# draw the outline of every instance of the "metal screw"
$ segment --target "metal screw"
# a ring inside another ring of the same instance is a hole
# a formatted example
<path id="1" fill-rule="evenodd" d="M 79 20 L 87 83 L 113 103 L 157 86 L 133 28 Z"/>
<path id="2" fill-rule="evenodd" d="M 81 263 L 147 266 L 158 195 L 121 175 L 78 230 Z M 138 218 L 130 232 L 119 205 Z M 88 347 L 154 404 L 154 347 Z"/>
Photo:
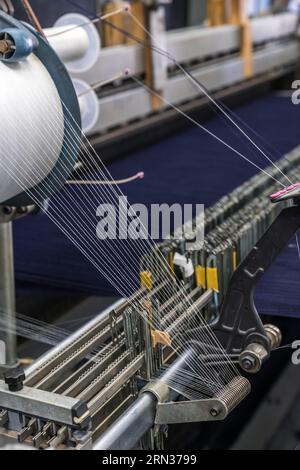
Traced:
<path id="1" fill-rule="evenodd" d="M 245 358 L 244 360 L 243 358 L 242 365 L 243 369 L 247 370 L 251 370 L 255 365 L 255 361 L 253 359 L 249 358 Z"/>
<path id="2" fill-rule="evenodd" d="M 25 379 L 25 374 L 24 370 L 21 366 L 17 366 L 9 369 L 4 373 L 4 380 L 8 387 L 11 392 L 17 392 L 23 389 L 23 383 Z"/>
<path id="3" fill-rule="evenodd" d="M 21 215 L 25 214 L 27 211 L 27 207 L 18 207 L 17 209 L 17 213 Z"/>
<path id="4" fill-rule="evenodd" d="M 220 411 L 218 409 L 214 408 L 213 407 L 210 411 L 210 415 L 215 418 L 220 414 Z"/>
<path id="5" fill-rule="evenodd" d="M 4 39 L 3 39 L 1 40 L 0 41 L 0 54 L 2 54 L 4 55 L 12 51 L 12 46 L 10 42 Z"/>
<path id="6" fill-rule="evenodd" d="M 4 206 L 2 209 L 3 214 L 8 215 L 10 215 L 13 211 L 13 209 L 12 208 L 8 206 Z"/>

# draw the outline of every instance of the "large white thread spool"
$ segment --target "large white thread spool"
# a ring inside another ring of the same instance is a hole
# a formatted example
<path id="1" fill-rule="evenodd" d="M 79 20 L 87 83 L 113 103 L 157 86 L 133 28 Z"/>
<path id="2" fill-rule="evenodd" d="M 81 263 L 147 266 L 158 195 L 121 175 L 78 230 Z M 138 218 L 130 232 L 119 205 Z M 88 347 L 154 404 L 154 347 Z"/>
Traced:
<path id="1" fill-rule="evenodd" d="M 77 79 L 73 79 L 73 84 L 78 97 L 79 104 L 81 113 L 82 125 L 82 129 L 85 134 L 91 133 L 97 122 L 99 118 L 100 109 L 99 102 L 96 92 L 92 88 L 89 84 L 82 80 Z"/>
<path id="2" fill-rule="evenodd" d="M 101 46 L 99 34 L 95 26 L 88 18 L 83 15 L 75 13 L 72 13 L 61 16 L 56 22 L 53 28 L 45 29 L 46 36 L 51 46 L 56 52 L 62 61 L 66 66 L 69 72 L 73 73 L 84 72 L 92 68 L 98 58 Z"/>
<path id="3" fill-rule="evenodd" d="M 64 136 L 64 119 L 61 101 L 55 85 L 50 75 L 45 67 L 35 55 L 31 54 L 26 60 L 18 63 L 8 64 L 0 61 L 0 88 L 5 91 L 0 94 L 1 126 L 0 155 L 0 204 L 20 194 L 43 181 L 52 170 L 60 157 Z"/>

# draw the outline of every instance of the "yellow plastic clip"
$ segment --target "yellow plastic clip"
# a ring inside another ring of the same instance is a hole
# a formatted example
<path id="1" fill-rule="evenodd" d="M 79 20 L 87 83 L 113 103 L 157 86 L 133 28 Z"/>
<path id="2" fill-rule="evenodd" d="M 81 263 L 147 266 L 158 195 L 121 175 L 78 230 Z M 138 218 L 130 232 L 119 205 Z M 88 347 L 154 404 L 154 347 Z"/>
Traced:
<path id="1" fill-rule="evenodd" d="M 144 271 L 140 273 L 140 280 L 141 286 L 149 290 L 151 290 L 153 287 L 153 280 L 152 273 L 148 271 Z"/>
<path id="2" fill-rule="evenodd" d="M 157 330 L 152 330 L 151 332 L 152 344 L 154 348 L 158 345 L 158 344 L 167 346 L 171 346 L 172 342 L 171 338 L 169 334 L 169 333 Z"/>
<path id="3" fill-rule="evenodd" d="M 169 262 L 170 268 L 172 273 L 175 274 L 174 265 L 174 253 L 170 252 L 169 255 Z"/>
<path id="4" fill-rule="evenodd" d="M 216 292 L 218 293 L 219 291 L 218 272 L 217 268 L 209 268 L 208 266 L 207 271 L 207 287 L 208 289 L 212 289 Z"/>
<path id="5" fill-rule="evenodd" d="M 19 358 L 18 361 L 17 361 L 20 366 L 26 366 L 31 365 L 34 361 L 34 359 L 32 358 Z"/>
<path id="6" fill-rule="evenodd" d="M 205 267 L 198 265 L 196 265 L 195 268 L 196 286 L 199 287 L 206 288 L 206 271 Z"/>
<path id="7" fill-rule="evenodd" d="M 237 268 L 237 253 L 235 250 L 232 255 L 232 258 L 233 270 L 234 272 Z"/>

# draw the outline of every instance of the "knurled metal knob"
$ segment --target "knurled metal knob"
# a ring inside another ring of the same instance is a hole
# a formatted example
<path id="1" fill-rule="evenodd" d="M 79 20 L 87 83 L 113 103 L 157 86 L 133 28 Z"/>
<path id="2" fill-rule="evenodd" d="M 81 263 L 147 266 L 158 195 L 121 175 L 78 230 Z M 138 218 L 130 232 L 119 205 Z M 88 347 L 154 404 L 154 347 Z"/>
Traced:
<path id="1" fill-rule="evenodd" d="M 268 324 L 263 326 L 267 335 L 270 340 L 271 344 L 271 349 L 275 349 L 279 347 L 282 341 L 282 335 L 280 329 L 274 325 L 270 324 Z"/>
<path id="2" fill-rule="evenodd" d="M 7 370 L 4 374 L 4 380 L 8 387 L 11 392 L 16 392 L 22 390 L 23 386 L 23 383 L 25 379 L 25 374 L 24 370 L 21 366 L 17 366 Z"/>

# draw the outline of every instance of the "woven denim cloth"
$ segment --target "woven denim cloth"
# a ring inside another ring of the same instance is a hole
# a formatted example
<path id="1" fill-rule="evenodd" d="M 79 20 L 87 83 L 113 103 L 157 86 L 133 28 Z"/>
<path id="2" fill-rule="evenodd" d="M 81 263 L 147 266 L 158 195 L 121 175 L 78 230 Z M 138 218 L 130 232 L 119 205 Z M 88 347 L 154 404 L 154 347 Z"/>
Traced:
<path id="1" fill-rule="evenodd" d="M 220 197 L 231 191 L 256 173 L 257 169 L 195 127 L 191 127 L 186 130 L 143 149 L 110 164 L 109 169 L 114 178 L 126 177 L 141 170 L 145 171 L 145 179 L 122 187 L 122 191 L 126 194 L 131 203 L 138 202 L 149 206 L 154 203 L 203 203 L 207 207 L 217 202 Z M 45 215 L 26 217 L 14 223 L 15 257 L 17 288 L 26 292 L 38 289 L 83 293 L 94 295 L 112 295 L 116 292 L 109 284 Z M 299 123 L 300 119 L 300 107 L 293 105 L 290 98 L 269 94 L 235 109 L 235 113 L 264 138 L 275 150 L 272 158 L 275 159 L 291 150 L 300 143 Z M 300 261 L 298 257 L 296 243 L 293 239 L 290 244 L 265 276 L 256 291 L 256 300 L 259 311 L 265 313 L 294 316 L 300 316 Z M 256 152 L 250 153 L 243 140 L 235 138 L 221 119 L 216 117 L 205 124 L 209 129 L 229 142 L 257 164 L 263 167 L 270 163 Z"/>

